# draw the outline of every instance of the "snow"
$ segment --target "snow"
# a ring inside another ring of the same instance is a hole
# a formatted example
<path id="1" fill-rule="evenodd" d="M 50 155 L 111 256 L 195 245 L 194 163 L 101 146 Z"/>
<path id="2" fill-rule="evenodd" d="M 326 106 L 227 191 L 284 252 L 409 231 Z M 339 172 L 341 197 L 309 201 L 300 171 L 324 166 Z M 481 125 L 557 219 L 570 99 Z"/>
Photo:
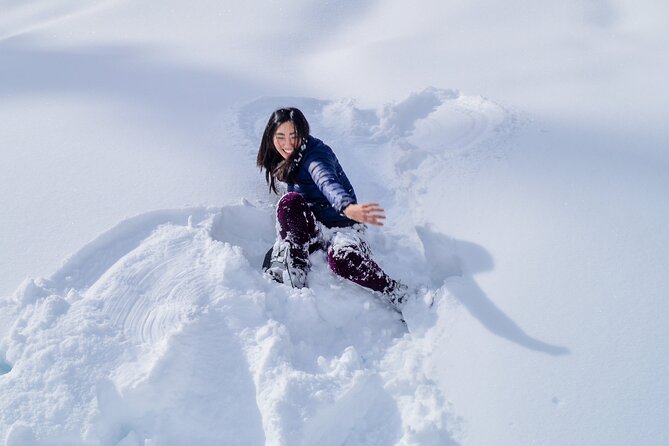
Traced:
<path id="1" fill-rule="evenodd" d="M 330 2 L 318 5 L 299 0 L 259 5 L 246 2 L 134 2 L 113 0 L 87 5 L 68 0 L 40 4 L 6 0 L 0 18 L 0 198 L 5 236 L 0 241 L 0 443 L 6 446 L 59 445 L 145 446 L 194 444 L 287 445 L 365 445 L 666 444 L 669 406 L 669 299 L 668 167 L 666 20 L 667 7 L 658 0 L 563 2 L 559 6 L 519 0 L 497 5 L 486 2 Z M 262 277 L 258 266 L 275 237 L 273 198 L 254 164 L 258 140 L 271 110 L 288 104 L 303 109 L 315 135 L 333 147 L 362 201 L 379 201 L 387 211 L 387 226 L 368 231 L 375 258 L 391 275 L 422 291 L 404 313 L 405 325 L 375 295 L 331 274 L 322 253 L 313 253 L 308 289 L 294 290 Z"/>

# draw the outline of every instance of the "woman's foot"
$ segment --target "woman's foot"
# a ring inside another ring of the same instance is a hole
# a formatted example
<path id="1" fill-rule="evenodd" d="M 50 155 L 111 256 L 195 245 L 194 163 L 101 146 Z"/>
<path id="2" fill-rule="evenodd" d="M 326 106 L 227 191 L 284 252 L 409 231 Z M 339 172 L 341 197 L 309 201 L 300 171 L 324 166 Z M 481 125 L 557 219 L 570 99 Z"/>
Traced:
<path id="1" fill-rule="evenodd" d="M 278 282 L 290 285 L 294 288 L 303 288 L 307 286 L 307 265 L 301 265 L 299 261 L 292 259 L 290 255 L 290 247 L 287 242 L 282 241 L 277 243 L 273 249 L 269 267 L 264 271 L 269 277 Z"/>

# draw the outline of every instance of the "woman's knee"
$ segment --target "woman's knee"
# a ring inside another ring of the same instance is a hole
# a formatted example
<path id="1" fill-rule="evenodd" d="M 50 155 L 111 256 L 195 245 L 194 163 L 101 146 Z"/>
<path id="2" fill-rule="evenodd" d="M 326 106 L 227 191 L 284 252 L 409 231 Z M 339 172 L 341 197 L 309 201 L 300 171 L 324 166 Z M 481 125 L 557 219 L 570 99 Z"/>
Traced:
<path id="1" fill-rule="evenodd" d="M 331 246 L 328 252 L 328 262 L 331 269 L 334 273 L 351 281 L 369 289 L 382 292 L 388 289 L 392 285 L 393 281 L 378 265 L 374 260 L 363 252 L 357 245 L 346 244 L 342 244 L 336 249 Z"/>
<path id="2" fill-rule="evenodd" d="M 277 217 L 280 223 L 284 223 L 289 219 L 295 220 L 299 216 L 303 216 L 307 217 L 310 213 L 306 200 L 298 192 L 289 192 L 281 198 L 277 206 Z"/>
<path id="3" fill-rule="evenodd" d="M 290 209 L 290 208 L 308 206 L 303 196 L 296 192 L 289 192 L 284 195 L 280 199 L 278 204 L 278 208 Z"/>
<path id="4" fill-rule="evenodd" d="M 328 263 L 332 271 L 341 276 L 347 277 L 351 275 L 353 271 L 363 266 L 365 258 L 360 251 L 359 247 L 354 244 L 340 244 L 336 245 L 331 245 L 328 249 Z"/>
<path id="5" fill-rule="evenodd" d="M 281 198 L 277 207 L 277 218 L 279 225 L 279 234 L 282 239 L 285 239 L 289 233 L 293 234 L 293 238 L 300 243 L 305 243 L 312 238 L 316 236 L 317 232 L 313 215 L 305 199 L 298 192 L 289 192 Z"/>
<path id="6" fill-rule="evenodd" d="M 354 253 L 362 257 L 367 257 L 371 255 L 368 245 L 360 234 L 354 231 L 346 231 L 342 232 L 337 232 L 331 240 L 330 250 L 335 258 L 344 258 Z"/>

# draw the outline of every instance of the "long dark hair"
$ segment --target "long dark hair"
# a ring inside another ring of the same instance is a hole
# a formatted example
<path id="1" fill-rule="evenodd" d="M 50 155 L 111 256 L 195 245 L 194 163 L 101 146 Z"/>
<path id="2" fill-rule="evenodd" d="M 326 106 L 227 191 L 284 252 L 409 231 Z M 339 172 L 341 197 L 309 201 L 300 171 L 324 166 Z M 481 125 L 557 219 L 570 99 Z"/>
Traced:
<path id="1" fill-rule="evenodd" d="M 271 115 L 265 128 L 259 148 L 257 156 L 257 165 L 261 170 L 265 170 L 265 178 L 271 192 L 278 193 L 275 180 L 287 182 L 293 182 L 296 172 L 295 165 L 299 161 L 295 158 L 301 157 L 301 150 L 309 135 L 309 125 L 304 115 L 299 109 L 291 107 L 276 109 Z M 274 135 L 278 127 L 282 124 L 289 121 L 293 123 L 299 143 L 298 148 L 294 150 L 290 158 L 284 159 L 277 151 L 274 144 Z"/>

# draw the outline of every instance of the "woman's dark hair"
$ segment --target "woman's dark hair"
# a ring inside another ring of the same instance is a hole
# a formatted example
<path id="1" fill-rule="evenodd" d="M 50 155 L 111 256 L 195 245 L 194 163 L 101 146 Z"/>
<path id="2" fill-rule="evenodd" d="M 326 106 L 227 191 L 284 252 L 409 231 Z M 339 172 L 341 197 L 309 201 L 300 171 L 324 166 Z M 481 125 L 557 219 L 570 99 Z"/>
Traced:
<path id="1" fill-rule="evenodd" d="M 278 193 L 276 186 L 275 179 L 280 181 L 289 182 L 293 181 L 296 170 L 293 161 L 296 156 L 300 156 L 301 146 L 305 143 L 309 135 L 309 125 L 304 115 L 299 109 L 291 107 L 277 109 L 272 113 L 265 128 L 257 155 L 257 165 L 261 170 L 265 170 L 265 177 L 271 192 Z M 284 159 L 277 151 L 274 144 L 274 135 L 278 127 L 282 124 L 289 121 L 292 122 L 297 133 L 298 149 L 294 151 L 290 158 Z"/>

